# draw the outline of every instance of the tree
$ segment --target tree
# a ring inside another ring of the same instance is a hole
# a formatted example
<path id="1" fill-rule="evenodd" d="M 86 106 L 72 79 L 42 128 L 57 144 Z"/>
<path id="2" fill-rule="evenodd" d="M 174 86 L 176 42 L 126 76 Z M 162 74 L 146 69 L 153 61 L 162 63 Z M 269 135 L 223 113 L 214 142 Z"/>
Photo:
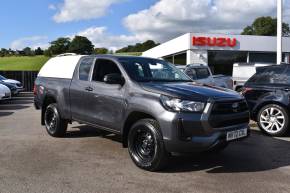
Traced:
<path id="1" fill-rule="evenodd" d="M 36 49 L 35 50 L 35 55 L 43 55 L 44 51 L 39 47 Z"/>
<path id="2" fill-rule="evenodd" d="M 81 36 L 75 36 L 71 43 L 69 47 L 69 52 L 75 53 L 78 54 L 92 54 L 94 46 L 93 46 L 92 42 L 85 37 Z"/>
<path id="3" fill-rule="evenodd" d="M 268 17 L 258 17 L 260 18 L 256 18 L 252 25 L 250 26 L 245 27 L 242 33 L 240 34 L 245 35 L 253 35 L 272 36 L 276 36 L 277 34 L 277 20 L 276 18 Z M 283 36 L 288 36 L 290 35 L 290 31 L 289 24 L 285 23 L 283 23 L 283 27 L 282 28 L 283 32 Z"/>
<path id="4" fill-rule="evenodd" d="M 156 43 L 152 40 L 148 40 L 142 43 L 138 43 L 134 45 L 130 45 L 126 47 L 120 49 L 116 51 L 117 53 L 128 52 L 143 52 L 148 50 L 159 45 L 159 43 Z"/>
<path id="5" fill-rule="evenodd" d="M 110 51 L 106 48 L 95 48 L 94 50 L 94 54 L 108 54 L 109 52 Z"/>
<path id="6" fill-rule="evenodd" d="M 143 48 L 141 48 L 145 51 L 150 49 L 159 45 L 159 43 L 155 43 L 153 40 L 149 40 L 143 43 Z"/>
<path id="7" fill-rule="evenodd" d="M 53 56 L 52 55 L 51 51 L 49 50 L 51 49 L 48 49 L 44 50 L 44 51 L 43 55 L 49 57 Z"/>
<path id="8" fill-rule="evenodd" d="M 1 48 L 0 52 L 0 56 L 3 57 L 8 55 L 9 53 L 9 51 L 7 49 L 3 48 Z"/>
<path id="9" fill-rule="evenodd" d="M 34 55 L 34 53 L 30 47 L 27 47 L 22 50 L 22 51 L 25 56 L 30 56 Z"/>
<path id="10" fill-rule="evenodd" d="M 48 48 L 48 52 L 52 55 L 57 55 L 62 54 L 68 52 L 69 48 L 71 43 L 70 38 L 67 38 L 61 37 L 56 40 L 51 42 L 50 43 L 51 46 Z"/>

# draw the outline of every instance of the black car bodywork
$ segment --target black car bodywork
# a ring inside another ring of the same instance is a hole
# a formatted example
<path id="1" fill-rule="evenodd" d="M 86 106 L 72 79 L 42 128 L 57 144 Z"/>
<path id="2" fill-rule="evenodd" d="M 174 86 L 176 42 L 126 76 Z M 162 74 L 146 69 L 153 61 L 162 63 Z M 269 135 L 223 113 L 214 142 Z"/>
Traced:
<path id="1" fill-rule="evenodd" d="M 251 77 L 245 84 L 242 92 L 246 99 L 250 110 L 251 115 L 251 119 L 252 119 L 260 123 L 260 119 L 261 111 L 265 107 L 271 105 L 277 106 L 281 108 L 286 112 L 285 116 L 287 116 L 290 106 L 290 64 L 284 64 L 282 65 L 277 65 L 257 68 L 256 74 Z M 286 133 L 285 132 L 274 134 L 266 132 L 269 134 L 280 136 Z M 286 129 L 288 126 L 288 120 L 285 126 Z"/>
<path id="2" fill-rule="evenodd" d="M 199 152 L 209 150 L 221 144 L 226 143 L 227 133 L 231 131 L 236 131 L 242 129 L 247 129 L 247 136 L 249 133 L 248 127 L 249 119 L 249 113 L 247 105 L 243 97 L 237 93 L 226 89 L 197 84 L 193 82 L 184 74 L 181 71 L 176 74 L 184 78 L 170 80 L 158 79 L 148 78 L 146 69 L 141 72 L 141 66 L 147 62 L 159 64 L 157 65 L 152 65 L 156 71 L 155 75 L 159 77 L 164 77 L 164 71 L 158 71 L 158 65 L 164 64 L 165 65 L 164 61 L 153 59 L 137 57 L 127 57 L 102 55 L 96 56 L 83 56 L 78 63 L 74 72 L 72 79 L 65 79 L 45 77 L 38 77 L 35 83 L 35 107 L 42 110 L 42 124 L 46 123 L 45 116 L 45 112 L 49 104 L 53 103 L 57 104 L 57 108 L 61 117 L 69 122 L 76 121 L 98 127 L 111 132 L 122 135 L 124 147 L 128 145 L 128 137 L 130 130 L 137 121 L 147 119 L 154 120 L 160 129 L 166 152 Z M 173 109 L 168 107 L 168 103 L 178 101 L 198 101 L 194 107 L 201 108 L 197 105 L 204 104 L 199 112 L 191 112 Z M 83 74 L 82 67 L 85 63 L 89 63 L 88 75 Z M 105 74 L 110 72 L 110 83 L 106 82 L 107 77 Z M 174 67 L 171 67 L 167 70 L 180 71 Z M 98 78 L 98 74 L 102 74 L 101 78 Z M 112 65 L 116 65 L 113 67 L 108 67 Z"/>

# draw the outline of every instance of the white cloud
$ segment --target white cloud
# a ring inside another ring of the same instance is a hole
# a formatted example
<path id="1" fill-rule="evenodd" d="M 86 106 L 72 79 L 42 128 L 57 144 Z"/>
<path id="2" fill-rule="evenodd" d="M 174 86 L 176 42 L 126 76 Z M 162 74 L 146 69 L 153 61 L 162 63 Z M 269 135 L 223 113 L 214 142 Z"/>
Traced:
<path id="1" fill-rule="evenodd" d="M 51 10 L 57 10 L 57 9 L 56 5 L 52 4 L 50 4 L 48 8 Z"/>
<path id="2" fill-rule="evenodd" d="M 44 36 L 33 36 L 31 37 L 26 37 L 15 40 L 11 43 L 10 47 L 15 50 L 21 50 L 26 47 L 31 47 L 29 48 L 36 49 L 38 47 L 40 47 L 44 49 L 48 47 L 49 46 L 48 41 L 48 37 Z"/>
<path id="3" fill-rule="evenodd" d="M 132 34 L 138 34 L 142 36 L 146 35 L 158 41 L 165 41 L 171 38 L 187 32 L 232 33 L 240 33 L 245 26 L 251 24 L 256 17 L 265 16 L 275 16 L 276 10 L 276 0 L 196 0 L 160 0 L 149 8 L 130 15 L 123 19 L 123 23 Z M 284 4 L 285 14 L 285 22 L 289 22 L 290 10 L 289 3 L 290 5 L 290 0 L 285 0 Z"/>
<path id="4" fill-rule="evenodd" d="M 70 36 L 79 35 L 84 36 L 91 40 L 96 47 L 104 47 L 115 50 L 125 46 L 150 39 L 152 39 L 161 43 L 179 35 L 189 32 L 216 33 L 225 33 L 238 34 L 246 25 L 250 25 L 256 17 L 265 16 L 275 16 L 276 10 L 276 0 L 184 0 L 158 0 L 155 4 L 148 8 L 132 14 L 123 19 L 123 24 L 131 33 L 131 35 L 113 35 L 109 33 L 106 27 L 102 27 L 94 26 L 83 30 Z M 55 9 L 59 11 L 53 18 L 58 22 L 65 22 L 100 17 L 105 14 L 109 7 L 114 3 L 120 2 L 125 0 L 65 0 L 62 6 L 50 5 L 50 9 Z M 28 46 L 33 47 L 48 47 L 48 37 L 38 36 L 15 40 L 10 46 L 14 49 L 20 49 Z M 284 22 L 290 23 L 290 0 L 284 0 Z"/>
<path id="5" fill-rule="evenodd" d="M 88 38 L 95 46 L 96 47 L 104 47 L 108 48 L 112 50 L 115 50 L 128 45 L 130 44 L 134 44 L 138 42 L 142 41 L 150 37 L 135 35 L 112 35 L 107 32 L 107 28 L 105 27 L 92 27 L 87 29 L 86 29 L 77 33 L 77 35 L 84 36 Z"/>
<path id="6" fill-rule="evenodd" d="M 58 10 L 58 12 L 54 15 L 53 20 L 59 23 L 74 21 L 85 20 L 89 19 L 98 18 L 104 16 L 107 11 L 112 4 L 119 2 L 123 0 L 64 0 L 63 4 L 56 6 L 58 5 L 51 5 L 48 7 L 53 8 Z"/>

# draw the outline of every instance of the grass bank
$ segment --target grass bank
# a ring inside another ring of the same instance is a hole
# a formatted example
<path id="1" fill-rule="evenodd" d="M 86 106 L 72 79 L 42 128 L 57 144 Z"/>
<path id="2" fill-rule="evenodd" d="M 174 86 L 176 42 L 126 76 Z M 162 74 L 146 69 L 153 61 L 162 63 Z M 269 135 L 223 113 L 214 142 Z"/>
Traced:
<path id="1" fill-rule="evenodd" d="M 10 57 L 0 57 L 0 70 L 5 71 L 38 71 L 45 63 L 49 58 L 50 57 L 42 56 L 12 56 Z"/>

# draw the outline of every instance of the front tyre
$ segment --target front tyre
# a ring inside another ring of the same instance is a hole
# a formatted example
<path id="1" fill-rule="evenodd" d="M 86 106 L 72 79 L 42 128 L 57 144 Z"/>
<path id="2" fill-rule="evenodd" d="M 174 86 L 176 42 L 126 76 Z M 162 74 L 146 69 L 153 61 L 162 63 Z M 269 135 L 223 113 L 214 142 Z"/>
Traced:
<path id="1" fill-rule="evenodd" d="M 150 171 L 157 171 L 163 169 L 168 159 L 168 154 L 164 147 L 163 138 L 157 121 L 152 119 L 141 119 L 131 127 L 128 138 L 128 150 L 131 158 L 136 165 L 140 168 Z"/>
<path id="2" fill-rule="evenodd" d="M 65 134 L 67 129 L 67 125 L 68 125 L 67 121 L 61 118 L 59 112 L 57 108 L 57 104 L 55 103 L 48 105 L 45 111 L 45 113 L 44 117 L 46 130 L 48 134 L 54 137 L 63 137 Z"/>
<path id="3" fill-rule="evenodd" d="M 289 118 L 288 111 L 283 107 L 279 105 L 274 104 L 270 104 L 265 106 L 259 111 L 257 119 L 259 127 L 262 131 L 269 135 L 274 136 L 283 136 L 287 133 L 289 125 Z"/>

